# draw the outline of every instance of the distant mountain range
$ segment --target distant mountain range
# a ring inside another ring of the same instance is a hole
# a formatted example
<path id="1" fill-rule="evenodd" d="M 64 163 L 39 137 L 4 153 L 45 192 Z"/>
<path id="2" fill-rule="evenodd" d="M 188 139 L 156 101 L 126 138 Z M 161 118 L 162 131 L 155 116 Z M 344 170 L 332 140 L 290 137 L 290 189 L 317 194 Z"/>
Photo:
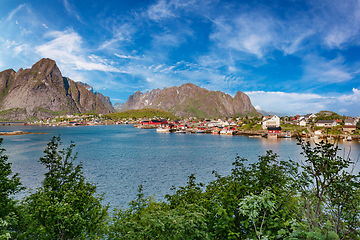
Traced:
<path id="1" fill-rule="evenodd" d="M 164 88 L 163 90 L 155 89 L 144 94 L 138 91 L 129 97 L 122 109 L 122 111 L 146 108 L 155 108 L 167 111 L 178 117 L 187 117 L 212 118 L 234 116 L 260 116 L 261 114 L 256 111 L 247 95 L 242 92 L 238 91 L 234 98 L 229 95 L 219 91 L 212 91 L 202 88 L 190 83 L 187 83 L 180 86 L 176 86 L 168 88 Z"/>
<path id="2" fill-rule="evenodd" d="M 113 112 L 114 108 L 111 105 L 110 99 L 99 93 L 93 93 L 91 87 L 86 84 L 81 83 L 77 83 L 66 77 L 63 77 L 54 60 L 48 59 L 42 59 L 29 69 L 21 69 L 17 72 L 11 69 L 0 72 L 0 119 L 15 120 L 20 120 L 41 119 L 67 113 L 79 113 L 94 112 L 103 114 Z"/>
<path id="3" fill-rule="evenodd" d="M 17 72 L 11 69 L 0 72 L 0 119 L 5 120 L 31 120 L 42 119 L 59 115 L 90 112 L 106 114 L 106 113 L 115 112 L 115 108 L 111 104 L 110 98 L 105 96 L 98 92 L 93 93 L 93 88 L 85 83 L 79 82 L 75 82 L 67 77 L 63 77 L 54 60 L 46 58 L 39 61 L 29 69 L 21 69 Z M 163 89 L 155 89 L 144 94 L 139 91 L 130 96 L 124 105 L 120 104 L 115 105 L 117 111 L 122 111 L 146 108 L 153 108 L 167 111 L 178 117 L 187 117 L 212 118 L 234 116 L 258 116 L 261 114 L 256 111 L 247 95 L 239 91 L 234 97 L 219 91 L 212 91 L 202 88 L 190 83 Z"/>

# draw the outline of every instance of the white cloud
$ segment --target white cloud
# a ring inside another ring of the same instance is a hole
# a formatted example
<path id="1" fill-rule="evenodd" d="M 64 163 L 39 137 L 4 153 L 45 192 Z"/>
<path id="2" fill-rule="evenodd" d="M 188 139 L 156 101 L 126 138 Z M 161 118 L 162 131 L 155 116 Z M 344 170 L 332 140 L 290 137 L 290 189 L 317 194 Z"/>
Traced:
<path id="1" fill-rule="evenodd" d="M 86 56 L 87 51 L 82 46 L 83 41 L 80 35 L 72 30 L 67 30 L 62 32 L 58 31 L 52 31 L 45 35 L 46 38 L 54 39 L 46 43 L 36 47 L 36 52 L 42 57 L 46 57 L 54 59 L 62 63 L 63 65 L 80 70 L 96 70 L 108 72 L 124 72 L 119 69 L 114 67 L 105 60 L 98 56 L 94 55 Z"/>
<path id="2" fill-rule="evenodd" d="M 19 45 L 15 47 L 14 48 L 14 54 L 17 55 L 24 51 L 24 50 L 29 49 L 29 45 L 27 44 L 21 44 L 23 45 Z"/>
<path id="3" fill-rule="evenodd" d="M 148 14 L 149 18 L 153 20 L 158 21 L 162 19 L 171 17 L 175 17 L 175 15 L 172 10 L 172 5 L 170 2 L 168 5 L 167 1 L 163 0 L 161 0 L 155 5 L 150 6 L 148 10 Z"/>
<path id="4" fill-rule="evenodd" d="M 292 115 L 297 114 L 315 113 L 324 110 L 329 110 L 341 113 L 347 113 L 353 116 L 360 114 L 360 108 L 354 108 L 354 106 L 360 106 L 360 90 L 353 88 L 353 93 L 340 95 L 340 94 L 335 93 L 324 95 L 308 93 L 296 93 L 274 92 L 257 91 L 245 92 L 250 98 L 252 103 L 257 109 L 261 109 L 266 111 L 270 111 Z"/>
<path id="5" fill-rule="evenodd" d="M 339 96 L 339 101 L 340 101 L 344 104 L 348 104 L 359 103 L 359 107 L 360 105 L 360 90 L 356 88 L 353 88 L 352 91 L 354 93 L 350 94 L 346 95 L 346 94 L 341 96 L 340 98 Z"/>
<path id="6" fill-rule="evenodd" d="M 333 48 L 343 48 L 345 44 L 352 42 L 356 44 L 360 44 L 359 39 L 358 41 L 360 30 L 360 2 L 356 0 L 342 1 L 334 1 L 331 0 L 327 1 L 323 1 L 318 5 L 313 7 L 320 13 L 317 17 L 323 24 L 324 42 L 328 47 Z"/>
<path id="7" fill-rule="evenodd" d="M 99 47 L 99 50 L 108 50 L 113 51 L 119 47 L 120 47 L 122 43 L 130 43 L 132 40 L 133 36 L 138 30 L 138 24 L 141 24 L 141 20 L 140 22 L 136 17 L 134 18 L 130 18 L 130 17 L 126 19 L 126 23 L 121 24 L 117 23 L 112 26 L 111 25 L 112 31 L 112 38 L 103 42 Z"/>
<path id="8" fill-rule="evenodd" d="M 259 13 L 247 14 L 243 13 L 236 20 L 226 19 L 222 16 L 219 18 L 213 21 L 215 27 L 214 32 L 210 35 L 210 39 L 214 41 L 219 47 L 225 49 L 230 48 L 235 50 L 253 54 L 260 58 L 266 53 L 268 47 L 272 44 L 273 40 L 273 32 L 274 30 L 273 21 L 271 18 L 267 18 L 263 16 Z"/>
<path id="9" fill-rule="evenodd" d="M 6 19 L 8 21 L 12 20 L 13 16 L 24 7 L 26 6 L 26 4 L 22 4 L 20 5 L 13 10 L 9 13 Z"/>
<path id="10" fill-rule="evenodd" d="M 114 55 L 120 58 L 125 59 L 138 59 L 136 60 L 140 59 L 140 57 L 128 55 L 125 55 L 114 53 Z"/>
<path id="11" fill-rule="evenodd" d="M 78 14 L 76 10 L 74 10 L 74 7 L 67 1 L 69 0 L 63 0 L 65 9 L 79 21 L 81 21 L 80 15 Z"/>
<path id="12" fill-rule="evenodd" d="M 327 83 L 334 83 L 345 82 L 353 79 L 352 72 L 344 63 L 344 59 L 341 55 L 332 60 L 330 60 L 314 55 L 309 55 L 303 58 L 304 64 L 304 74 L 303 79 L 309 81 L 313 81 L 313 80 L 322 82 Z"/>

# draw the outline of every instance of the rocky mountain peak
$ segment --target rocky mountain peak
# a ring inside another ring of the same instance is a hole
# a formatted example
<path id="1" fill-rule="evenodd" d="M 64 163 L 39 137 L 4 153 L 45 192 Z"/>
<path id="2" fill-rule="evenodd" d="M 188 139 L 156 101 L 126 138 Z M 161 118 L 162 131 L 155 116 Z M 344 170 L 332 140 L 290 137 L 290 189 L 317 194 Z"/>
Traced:
<path id="1" fill-rule="evenodd" d="M 59 112 L 70 113 L 82 113 L 89 112 L 108 113 L 114 110 L 111 105 L 103 103 L 101 99 L 93 93 L 70 79 L 62 76 L 61 72 L 54 60 L 46 58 L 37 62 L 29 69 L 24 70 L 20 69 L 16 74 L 14 70 L 7 70 L 0 73 L 0 118 L 5 118 L 15 120 L 22 120 L 30 117 L 44 118 L 53 116 Z M 105 102 L 111 101 L 104 96 L 101 96 Z"/>
<path id="2" fill-rule="evenodd" d="M 179 117 L 185 117 L 192 116 L 209 118 L 222 116 L 224 117 L 236 115 L 258 115 L 258 114 L 247 95 L 239 91 L 234 98 L 227 94 L 219 91 L 210 91 L 191 83 L 187 83 L 180 86 L 169 87 L 162 90 L 158 89 L 153 90 L 144 94 L 142 94 L 139 90 L 129 97 L 122 110 L 140 109 L 143 108 L 156 108 L 168 111 Z"/>

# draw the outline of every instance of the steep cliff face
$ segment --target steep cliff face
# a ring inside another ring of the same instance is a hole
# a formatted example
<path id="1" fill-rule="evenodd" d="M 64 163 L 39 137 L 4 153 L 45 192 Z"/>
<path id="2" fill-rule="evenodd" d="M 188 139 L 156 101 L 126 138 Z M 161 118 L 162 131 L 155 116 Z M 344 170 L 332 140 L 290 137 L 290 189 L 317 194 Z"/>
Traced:
<path id="1" fill-rule="evenodd" d="M 115 111 L 115 110 L 111 102 L 109 97 L 108 96 L 104 96 L 104 95 L 98 92 L 93 93 L 101 100 L 104 105 L 105 106 L 113 112 Z"/>
<path id="2" fill-rule="evenodd" d="M 31 69 L 21 69 L 17 72 L 11 69 L 0 72 L 0 118 L 12 120 L 23 120 L 30 117 L 44 118 L 53 116 L 57 113 L 82 113 L 91 111 L 101 113 L 108 113 L 112 111 L 106 107 L 100 99 L 84 87 L 67 78 L 63 77 L 54 60 L 48 59 L 42 59 L 31 67 Z"/>
<path id="3" fill-rule="evenodd" d="M 219 91 L 210 91 L 204 88 L 201 88 L 191 83 L 187 83 L 178 87 L 177 86 L 163 89 L 164 90 L 156 89 L 144 94 L 138 91 L 133 95 L 130 96 L 127 101 L 122 110 L 138 109 L 145 108 L 156 108 L 168 111 L 179 117 L 197 116 L 198 117 L 218 117 L 222 116 L 224 117 L 236 115 L 259 115 L 252 105 L 248 96 L 240 91 L 233 98 L 229 95 Z"/>

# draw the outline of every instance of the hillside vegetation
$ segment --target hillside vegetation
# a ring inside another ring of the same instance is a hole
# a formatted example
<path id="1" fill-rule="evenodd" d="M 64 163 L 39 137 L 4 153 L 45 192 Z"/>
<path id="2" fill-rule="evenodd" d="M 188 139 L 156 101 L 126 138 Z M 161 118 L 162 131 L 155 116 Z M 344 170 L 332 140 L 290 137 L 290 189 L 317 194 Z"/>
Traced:
<path id="1" fill-rule="evenodd" d="M 126 118 L 153 118 L 155 117 L 168 119 L 168 118 L 172 119 L 176 119 L 177 117 L 170 113 L 166 111 L 158 109 L 146 108 L 142 109 L 132 110 L 129 110 L 124 112 L 112 113 L 104 115 L 104 117 L 109 119 L 116 120 Z"/>

